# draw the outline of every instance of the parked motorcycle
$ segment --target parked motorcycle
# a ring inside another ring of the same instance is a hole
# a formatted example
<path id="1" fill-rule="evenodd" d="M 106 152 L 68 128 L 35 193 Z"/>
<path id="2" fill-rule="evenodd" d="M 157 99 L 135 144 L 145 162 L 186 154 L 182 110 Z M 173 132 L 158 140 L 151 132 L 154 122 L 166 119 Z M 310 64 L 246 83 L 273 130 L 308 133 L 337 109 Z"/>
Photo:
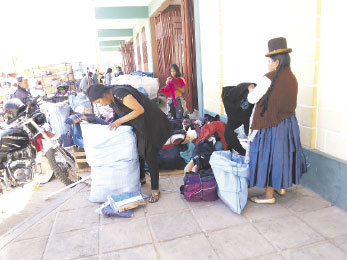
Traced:
<path id="1" fill-rule="evenodd" d="M 43 151 L 56 178 L 57 178 L 66 185 L 68 185 L 78 180 L 78 176 L 76 173 L 76 165 L 73 156 L 63 148 L 59 146 L 58 141 L 52 138 L 54 135 L 43 128 L 46 121 L 46 116 L 38 110 L 38 98 L 35 98 L 30 104 L 24 105 L 19 99 L 11 99 L 5 105 L 5 114 L 8 119 L 7 124 L 0 134 L 0 184 L 6 185 L 4 187 L 16 186 L 30 182 L 34 176 L 37 154 L 41 151 Z"/>

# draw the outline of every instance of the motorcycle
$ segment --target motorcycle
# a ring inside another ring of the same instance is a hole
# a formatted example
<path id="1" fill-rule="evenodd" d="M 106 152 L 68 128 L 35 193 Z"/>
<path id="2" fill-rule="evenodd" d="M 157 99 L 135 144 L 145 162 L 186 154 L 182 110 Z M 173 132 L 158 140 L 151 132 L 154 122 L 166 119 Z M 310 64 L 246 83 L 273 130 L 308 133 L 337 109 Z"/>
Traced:
<path id="1" fill-rule="evenodd" d="M 60 146 L 57 140 L 53 139 L 54 134 L 45 130 L 46 118 L 45 114 L 38 110 L 38 102 L 39 96 L 27 105 L 24 105 L 19 99 L 12 99 L 7 102 L 4 107 L 5 111 L 5 115 L 8 119 L 7 124 L 0 134 L 0 191 L 2 186 L 8 187 L 21 185 L 30 182 L 34 177 L 36 158 L 39 152 L 44 152 L 50 166 L 56 178 L 57 178 L 67 186 L 79 179 L 76 173 L 76 166 L 74 158 L 70 153 Z"/>

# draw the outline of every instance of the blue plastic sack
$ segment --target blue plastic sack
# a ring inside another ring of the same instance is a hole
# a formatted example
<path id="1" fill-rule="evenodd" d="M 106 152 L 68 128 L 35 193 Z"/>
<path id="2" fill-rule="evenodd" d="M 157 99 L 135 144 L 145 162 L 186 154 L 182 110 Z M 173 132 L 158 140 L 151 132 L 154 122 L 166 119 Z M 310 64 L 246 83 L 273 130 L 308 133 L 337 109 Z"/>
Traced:
<path id="1" fill-rule="evenodd" d="M 90 111 L 92 111 L 91 108 L 91 103 L 89 99 L 86 95 L 82 94 L 80 94 L 76 96 L 72 95 L 69 96 L 69 103 L 73 111 L 75 111 L 75 110 L 78 106 L 82 106 L 86 108 Z"/>
<path id="2" fill-rule="evenodd" d="M 247 163 L 245 163 L 245 157 L 240 155 L 234 155 L 229 151 L 217 151 L 212 154 L 210 160 L 210 164 L 212 168 L 214 175 L 218 185 L 217 193 L 220 199 L 235 213 L 240 214 L 245 206 L 247 202 L 248 194 L 248 189 L 249 167 Z"/>
<path id="3" fill-rule="evenodd" d="M 50 125 L 56 137 L 60 138 L 63 134 L 67 134 L 70 130 L 71 126 L 65 123 L 65 120 L 69 117 L 71 108 L 67 105 L 64 105 L 60 103 L 47 103 L 47 111 L 49 115 L 49 119 Z"/>
<path id="4" fill-rule="evenodd" d="M 127 192 L 140 192 L 140 174 L 137 147 L 136 136 L 133 132 L 131 126 L 120 126 L 114 131 L 110 131 L 107 125 L 84 123 L 80 124 L 82 131 L 83 139 L 83 143 L 86 155 L 86 159 L 91 168 L 91 190 L 89 198 L 90 202 L 102 202 L 106 201 L 108 195 L 118 195 Z"/>
<path id="5" fill-rule="evenodd" d="M 105 202 L 109 195 L 118 195 L 123 193 L 132 192 L 140 192 L 140 181 L 139 160 L 131 160 L 129 161 L 119 161 L 112 166 L 95 167 L 91 167 L 91 189 L 89 199 L 89 201 L 94 202 Z"/>

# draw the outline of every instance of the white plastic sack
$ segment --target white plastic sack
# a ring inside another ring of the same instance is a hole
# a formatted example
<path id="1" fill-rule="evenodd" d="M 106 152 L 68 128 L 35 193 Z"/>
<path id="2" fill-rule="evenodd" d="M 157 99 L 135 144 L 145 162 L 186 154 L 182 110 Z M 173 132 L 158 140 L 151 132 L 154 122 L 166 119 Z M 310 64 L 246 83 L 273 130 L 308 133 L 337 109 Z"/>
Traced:
<path id="1" fill-rule="evenodd" d="M 240 155 L 235 155 L 228 151 L 217 151 L 212 154 L 209 162 L 212 168 L 218 187 L 217 193 L 220 199 L 235 213 L 240 214 L 247 202 L 248 191 L 249 166 L 245 161 L 245 157 Z"/>
<path id="2" fill-rule="evenodd" d="M 108 125 L 104 125 L 85 123 L 81 123 L 82 134 L 83 138 L 84 147 L 88 164 L 92 167 L 109 166 L 117 165 L 117 162 L 122 161 L 127 161 L 138 160 L 136 136 L 132 130 L 132 126 L 120 126 L 114 131 L 109 130 Z"/>
<path id="3" fill-rule="evenodd" d="M 65 121 L 69 116 L 71 107 L 64 102 L 55 103 L 51 103 L 47 102 L 46 106 L 48 114 L 50 125 L 56 137 L 60 138 L 63 134 L 67 134 L 70 130 L 71 126 L 65 123 Z"/>
<path id="4" fill-rule="evenodd" d="M 106 167 L 108 166 L 98 167 L 91 167 L 91 189 L 89 199 L 89 201 L 94 202 L 106 202 L 108 195 L 119 195 L 126 192 L 140 192 L 140 183 L 139 179 L 140 177 L 139 164 L 139 160 L 131 160 L 129 161 L 118 161 L 114 166 Z"/>
<path id="5" fill-rule="evenodd" d="M 120 75 L 120 76 L 113 78 L 111 82 L 112 85 L 130 85 L 137 89 L 137 88 L 141 87 L 145 89 L 145 90 L 148 94 L 148 99 L 153 99 L 157 98 L 157 94 L 159 90 L 159 83 L 158 78 L 153 78 L 144 76 L 130 75 Z"/>

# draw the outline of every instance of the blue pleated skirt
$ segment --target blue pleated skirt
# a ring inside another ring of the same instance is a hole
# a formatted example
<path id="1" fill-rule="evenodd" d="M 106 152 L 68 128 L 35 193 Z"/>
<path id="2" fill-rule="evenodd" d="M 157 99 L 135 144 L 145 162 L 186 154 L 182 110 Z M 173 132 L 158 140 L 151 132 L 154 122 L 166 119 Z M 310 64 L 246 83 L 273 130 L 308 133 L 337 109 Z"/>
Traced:
<path id="1" fill-rule="evenodd" d="M 300 140 L 300 133 L 298 124 L 295 114 L 289 118 L 285 119 L 281 122 L 276 127 L 266 128 L 259 130 L 250 146 L 250 160 L 249 167 L 250 171 L 249 182 L 249 187 L 257 186 L 261 188 L 270 187 L 277 189 L 290 187 L 294 184 L 299 184 L 299 179 L 302 174 L 307 171 L 306 160 L 302 148 Z"/>

